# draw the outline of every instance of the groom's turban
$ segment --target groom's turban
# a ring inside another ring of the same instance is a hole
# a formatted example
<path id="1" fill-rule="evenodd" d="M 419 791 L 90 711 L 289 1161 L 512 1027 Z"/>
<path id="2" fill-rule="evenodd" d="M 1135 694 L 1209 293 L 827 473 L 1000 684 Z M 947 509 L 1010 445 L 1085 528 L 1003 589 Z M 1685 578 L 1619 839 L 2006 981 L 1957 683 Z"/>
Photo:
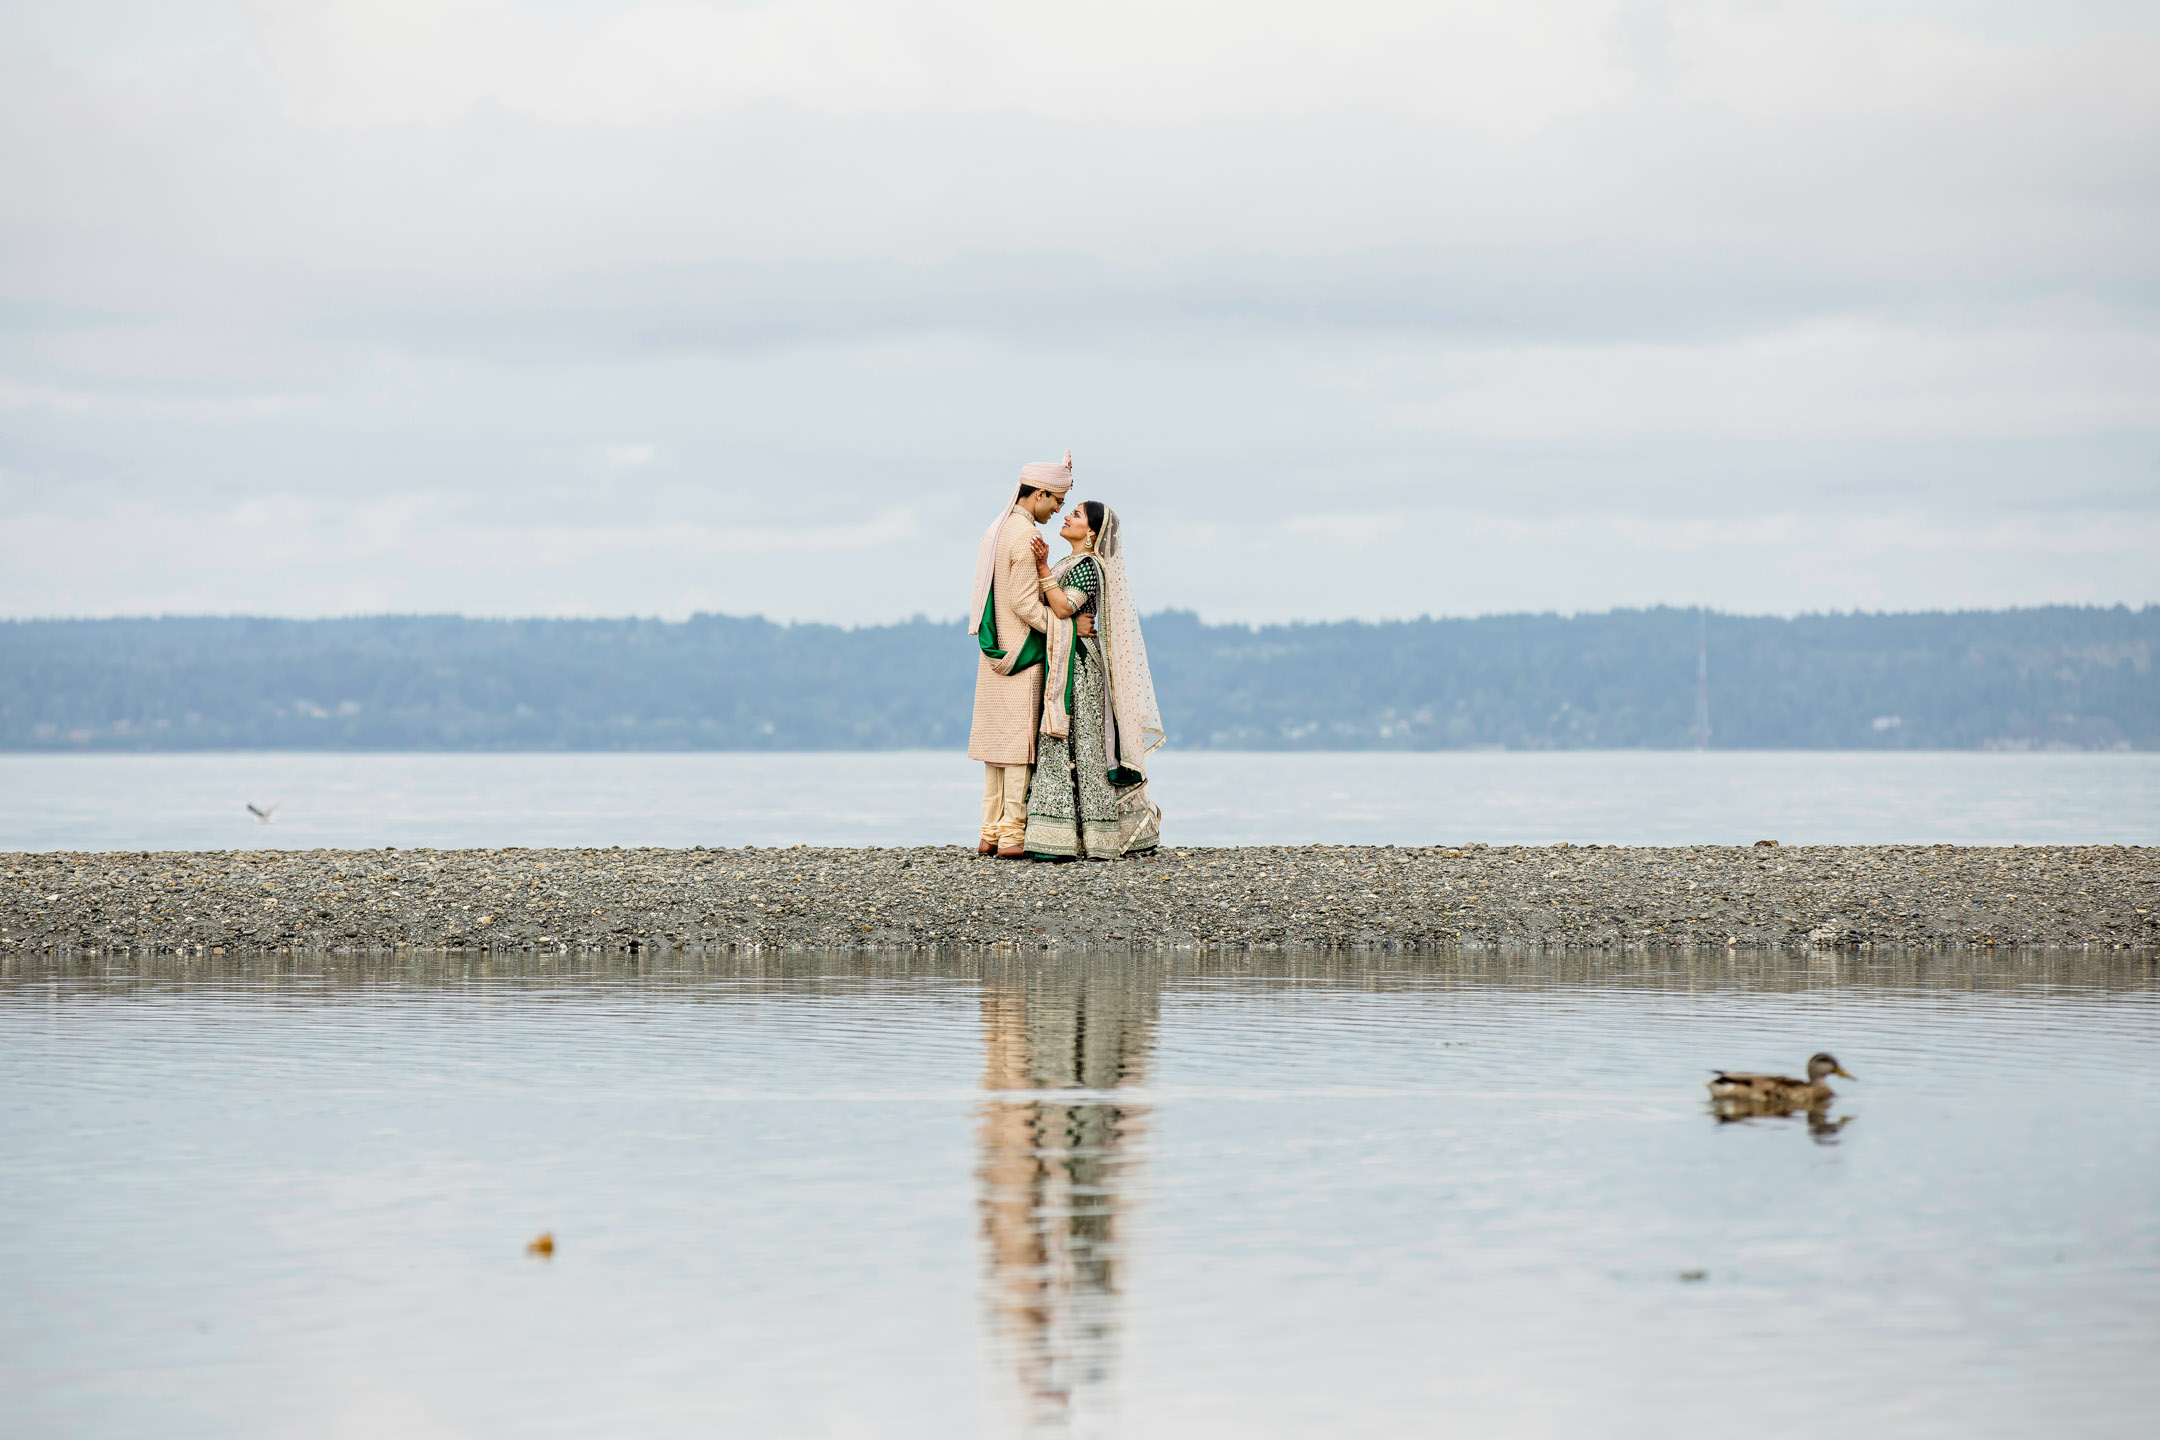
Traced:
<path id="1" fill-rule="evenodd" d="M 1019 481 L 979 542 L 978 560 L 969 612 L 969 632 L 978 634 L 986 601 L 992 586 L 998 535 L 1018 500 L 1020 488 L 1030 487 L 1063 495 L 1072 485 L 1072 454 L 1067 449 L 1062 462 L 1031 462 L 1022 467 Z"/>
<path id="2" fill-rule="evenodd" d="M 1070 488 L 1073 482 L 1071 451 L 1067 450 L 1062 462 L 1032 462 L 1023 466 L 1020 475 L 1020 483 L 1038 489 L 1063 493 Z"/>

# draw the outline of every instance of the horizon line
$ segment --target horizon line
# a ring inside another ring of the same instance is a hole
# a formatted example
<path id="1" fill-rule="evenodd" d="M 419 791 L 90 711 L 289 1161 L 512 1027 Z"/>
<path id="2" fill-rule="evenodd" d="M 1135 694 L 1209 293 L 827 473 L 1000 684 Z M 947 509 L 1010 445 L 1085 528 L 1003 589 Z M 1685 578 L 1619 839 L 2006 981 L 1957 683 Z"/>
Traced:
<path id="1" fill-rule="evenodd" d="M 1346 625 L 1384 626 L 1394 624 L 1447 623 L 1532 619 L 1574 620 L 1667 612 L 1740 620 L 1797 621 L 1811 619 L 1882 618 L 2035 614 L 2050 611 L 2121 612 L 2138 617 L 2160 609 L 2160 600 L 2140 604 L 2061 601 L 2024 605 L 1869 610 L 1863 608 L 1750 613 L 1672 602 L 1638 606 L 1614 606 L 1599 610 L 1519 610 L 1401 616 L 1358 616 L 1277 620 L 1208 619 L 1189 607 L 1168 606 L 1143 615 L 1143 621 L 1188 616 L 1209 628 L 1265 629 Z M 152 614 L 0 616 L 2 625 L 81 625 L 182 621 L 257 621 L 298 624 L 329 624 L 389 620 L 464 621 L 480 623 L 639 624 L 686 625 L 700 621 L 729 620 L 766 623 L 777 628 L 819 627 L 852 631 L 924 624 L 962 626 L 965 614 L 933 618 L 924 612 L 877 622 L 848 623 L 820 620 L 772 618 L 760 611 L 745 614 L 700 610 L 678 618 L 649 614 L 494 614 L 447 611 L 376 611 L 305 615 L 246 612 L 165 612 Z"/>

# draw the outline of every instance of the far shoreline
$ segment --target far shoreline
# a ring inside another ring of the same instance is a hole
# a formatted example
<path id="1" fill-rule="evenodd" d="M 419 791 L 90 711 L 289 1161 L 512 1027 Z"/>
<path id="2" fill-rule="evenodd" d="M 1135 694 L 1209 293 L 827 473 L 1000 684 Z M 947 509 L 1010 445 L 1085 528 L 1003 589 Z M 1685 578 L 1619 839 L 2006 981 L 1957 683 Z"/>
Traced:
<path id="1" fill-rule="evenodd" d="M 1862 757 L 1962 756 L 2160 756 L 2160 746 L 1991 743 L 1971 746 L 1744 746 L 1740 745 L 1580 746 L 1525 745 L 1397 746 L 1381 744 L 1333 747 L 1295 746 L 1257 747 L 1183 743 L 1175 756 L 1475 756 L 1768 755 Z M 144 747 L 102 744 L 0 745 L 0 757 L 115 756 L 427 756 L 438 757 L 751 756 L 910 755 L 965 760 L 949 748 L 916 745 L 791 748 L 743 746 L 679 747 L 511 747 L 347 746 L 325 745 Z"/>

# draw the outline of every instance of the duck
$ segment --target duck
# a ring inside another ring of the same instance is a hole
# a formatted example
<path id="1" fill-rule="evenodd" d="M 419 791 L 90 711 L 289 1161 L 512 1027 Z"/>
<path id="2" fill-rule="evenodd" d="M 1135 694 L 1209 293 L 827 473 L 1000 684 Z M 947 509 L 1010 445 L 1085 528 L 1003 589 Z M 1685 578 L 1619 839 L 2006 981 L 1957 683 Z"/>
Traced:
<path id="1" fill-rule="evenodd" d="M 1714 1100 L 1763 1109 L 1820 1109 L 1836 1094 L 1825 1082 L 1832 1075 L 1853 1079 L 1832 1054 L 1817 1051 L 1806 1063 L 1806 1081 L 1787 1076 L 1720 1070 L 1706 1083 Z"/>

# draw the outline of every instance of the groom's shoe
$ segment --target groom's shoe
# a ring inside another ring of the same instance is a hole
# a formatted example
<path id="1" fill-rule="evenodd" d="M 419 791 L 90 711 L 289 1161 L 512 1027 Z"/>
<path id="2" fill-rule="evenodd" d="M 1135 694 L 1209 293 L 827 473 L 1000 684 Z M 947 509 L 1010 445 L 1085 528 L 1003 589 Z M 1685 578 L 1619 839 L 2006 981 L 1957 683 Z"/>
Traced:
<path id="1" fill-rule="evenodd" d="M 988 855 L 996 853 L 998 849 L 997 842 L 989 838 L 982 838 L 979 842 L 977 855 Z"/>

